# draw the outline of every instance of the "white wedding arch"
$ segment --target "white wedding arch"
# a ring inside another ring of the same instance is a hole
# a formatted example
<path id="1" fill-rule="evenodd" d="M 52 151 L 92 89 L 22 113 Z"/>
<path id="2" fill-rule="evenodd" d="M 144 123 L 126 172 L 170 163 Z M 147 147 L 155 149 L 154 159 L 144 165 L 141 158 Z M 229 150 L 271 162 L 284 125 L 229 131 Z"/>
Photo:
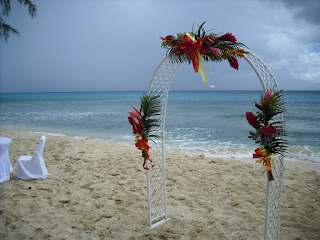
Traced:
<path id="1" fill-rule="evenodd" d="M 166 183 L 165 160 L 165 146 L 164 142 L 166 110 L 168 95 L 173 77 L 182 63 L 175 63 L 170 60 L 168 55 L 160 64 L 156 70 L 149 85 L 148 95 L 160 95 L 162 109 L 161 113 L 158 117 L 160 120 L 160 126 L 155 131 L 159 132 L 160 138 L 155 144 L 150 141 L 151 150 L 150 151 L 150 156 L 155 166 L 146 171 L 147 176 L 149 226 L 153 228 L 163 224 L 168 219 L 167 208 Z M 280 219 L 281 209 L 282 187 L 283 159 L 281 156 L 279 161 L 273 161 L 272 168 L 274 181 L 267 181 L 267 188 L 265 220 L 265 228 L 264 239 L 280 239 Z M 246 50 L 248 53 L 244 54 L 244 58 L 250 65 L 256 73 L 261 83 L 264 93 L 268 90 L 274 93 L 280 90 L 274 76 L 270 70 L 260 58 L 250 51 Z M 282 120 L 283 115 L 279 113 L 278 118 Z M 146 163 L 148 168 L 149 161 Z"/>

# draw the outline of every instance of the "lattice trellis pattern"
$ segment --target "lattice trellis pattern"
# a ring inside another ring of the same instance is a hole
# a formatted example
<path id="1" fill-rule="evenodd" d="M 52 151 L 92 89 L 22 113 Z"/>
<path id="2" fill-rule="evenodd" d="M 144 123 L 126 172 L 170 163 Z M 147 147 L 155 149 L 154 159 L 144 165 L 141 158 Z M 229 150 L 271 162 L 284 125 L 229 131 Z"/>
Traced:
<path id="1" fill-rule="evenodd" d="M 282 174 L 284 170 L 283 165 L 283 158 L 279 156 L 279 161 L 272 161 L 272 169 L 275 181 L 267 182 L 267 197 L 266 202 L 265 225 L 265 239 L 280 239 L 280 218 L 281 212 L 282 190 Z M 275 78 L 270 70 L 266 65 L 261 59 L 251 52 L 248 53 L 250 54 L 246 54 L 244 58 L 250 64 L 257 74 L 262 85 L 264 91 L 270 90 L 274 93 L 280 90 L 277 83 Z M 283 119 L 283 115 L 281 113 L 280 115 L 277 120 Z"/>
<path id="2" fill-rule="evenodd" d="M 264 62 L 257 56 L 248 50 L 245 51 L 248 51 L 249 53 L 244 55 L 244 59 L 249 63 L 256 73 L 262 85 L 264 91 L 270 90 L 271 92 L 275 92 L 280 90 L 274 76 L 270 70 Z"/>
<path id="3" fill-rule="evenodd" d="M 157 117 L 161 119 L 159 128 L 155 130 L 159 133 L 161 139 L 154 139 L 156 143 L 155 145 L 151 140 L 149 143 L 152 150 L 150 153 L 150 156 L 155 166 L 148 171 L 147 172 L 148 195 L 149 213 L 149 223 L 150 227 L 154 227 L 163 222 L 167 219 L 167 211 L 166 188 L 165 163 L 164 146 L 164 138 L 165 116 L 167 101 L 168 94 L 170 87 L 170 85 L 175 73 L 181 64 L 175 64 L 170 62 L 167 56 L 161 63 L 155 72 L 151 81 L 149 88 L 148 94 L 159 95 L 160 97 L 162 109 L 161 114 Z"/>
<path id="4" fill-rule="evenodd" d="M 147 172 L 148 198 L 149 210 L 149 223 L 150 227 L 155 227 L 167 220 L 167 215 L 166 183 L 165 168 L 164 139 L 165 117 L 168 94 L 173 76 L 181 64 L 171 63 L 168 57 L 166 57 L 156 70 L 150 84 L 148 94 L 160 95 L 162 106 L 162 111 L 159 117 L 161 120 L 161 125 L 157 130 L 162 138 L 156 141 L 156 144 L 152 144 L 151 158 L 155 166 L 148 171 Z M 283 158 L 279 156 L 279 161 L 272 161 L 272 167 L 273 175 L 275 180 L 271 182 L 267 181 L 267 197 L 266 204 L 265 227 L 265 239 L 280 239 L 280 218 L 281 210 L 282 188 Z M 249 63 L 256 73 L 262 85 L 264 92 L 268 90 L 274 92 L 279 91 L 279 88 L 275 78 L 270 70 L 258 56 L 247 50 L 249 53 L 244 56 L 245 60 Z M 281 121 L 283 117 L 282 113 L 279 118 Z"/>

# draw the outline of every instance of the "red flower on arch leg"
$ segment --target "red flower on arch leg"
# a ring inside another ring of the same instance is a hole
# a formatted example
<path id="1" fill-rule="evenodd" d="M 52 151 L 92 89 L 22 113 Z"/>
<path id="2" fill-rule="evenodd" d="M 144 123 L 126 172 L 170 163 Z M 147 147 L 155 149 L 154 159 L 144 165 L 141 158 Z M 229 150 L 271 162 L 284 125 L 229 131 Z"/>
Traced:
<path id="1" fill-rule="evenodd" d="M 135 122 L 132 124 L 133 128 L 133 134 L 141 134 L 142 131 L 140 125 L 137 123 Z"/>
<path id="2" fill-rule="evenodd" d="M 277 133 L 277 131 L 276 127 L 275 127 L 271 125 L 270 125 L 266 127 L 263 126 L 261 129 L 262 134 L 267 135 L 273 135 Z"/>
<path id="3" fill-rule="evenodd" d="M 247 119 L 248 123 L 256 129 L 259 129 L 260 128 L 259 123 L 256 116 L 251 112 L 248 112 L 245 114 Z"/>
<path id="4" fill-rule="evenodd" d="M 129 115 L 128 120 L 131 125 L 133 125 L 134 121 L 133 117 L 131 115 L 130 117 Z"/>

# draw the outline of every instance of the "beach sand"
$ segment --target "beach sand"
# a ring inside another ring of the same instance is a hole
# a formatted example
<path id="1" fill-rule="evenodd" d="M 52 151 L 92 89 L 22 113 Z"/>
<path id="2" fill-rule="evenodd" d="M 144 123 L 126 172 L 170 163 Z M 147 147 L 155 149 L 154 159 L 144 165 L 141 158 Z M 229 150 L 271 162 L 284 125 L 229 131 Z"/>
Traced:
<path id="1" fill-rule="evenodd" d="M 0 184 L 0 239 L 263 239 L 264 229 L 266 190 L 266 174 L 262 165 L 246 163 L 232 159 L 224 159 L 193 156 L 182 153 L 166 152 L 168 212 L 169 221 L 155 229 L 149 229 L 148 222 L 146 175 L 142 167 L 141 152 L 134 147 L 110 143 L 59 136 L 46 135 L 47 138 L 43 156 L 50 176 L 46 179 L 26 181 L 18 180 L 13 172 L 10 180 Z M 284 172 L 281 220 L 281 239 L 320 239 L 320 174 L 315 171 L 308 171 L 304 169 L 288 169 Z M 9 149 L 10 159 L 14 170 L 17 159 L 22 155 L 32 155 L 41 134 L 1 129 L 0 135 L 10 137 L 13 141 Z"/>

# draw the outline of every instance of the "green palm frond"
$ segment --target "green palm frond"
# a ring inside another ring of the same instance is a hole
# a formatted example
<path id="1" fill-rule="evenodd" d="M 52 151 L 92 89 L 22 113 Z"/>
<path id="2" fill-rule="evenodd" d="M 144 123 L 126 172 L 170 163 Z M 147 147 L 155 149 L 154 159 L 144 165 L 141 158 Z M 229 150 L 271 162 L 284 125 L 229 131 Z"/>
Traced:
<path id="1" fill-rule="evenodd" d="M 142 133 L 143 139 L 147 139 L 150 137 L 158 137 L 154 132 L 155 128 L 160 126 L 160 119 L 156 117 L 161 114 L 161 105 L 160 96 L 158 95 L 151 95 L 149 96 L 145 94 L 144 94 L 140 97 L 141 103 L 141 118 L 143 125 L 142 129 Z"/>
<path id="2" fill-rule="evenodd" d="M 271 126 L 273 126 L 277 129 L 277 133 L 274 135 L 265 135 L 260 132 L 262 131 L 258 129 L 256 133 L 250 132 L 249 138 L 251 138 L 257 143 L 263 146 L 269 153 L 273 153 L 282 155 L 287 152 L 288 146 L 288 142 L 282 138 L 287 135 L 286 132 L 286 126 L 283 120 L 271 120 L 276 116 L 281 113 L 285 112 L 284 104 L 282 96 L 282 91 L 277 91 L 279 92 L 274 93 L 272 99 L 269 103 L 265 101 L 264 96 L 261 96 L 261 100 L 260 104 L 256 103 L 256 107 L 258 108 L 258 112 L 256 114 L 257 120 L 261 126 L 268 126 L 271 121 Z"/>

